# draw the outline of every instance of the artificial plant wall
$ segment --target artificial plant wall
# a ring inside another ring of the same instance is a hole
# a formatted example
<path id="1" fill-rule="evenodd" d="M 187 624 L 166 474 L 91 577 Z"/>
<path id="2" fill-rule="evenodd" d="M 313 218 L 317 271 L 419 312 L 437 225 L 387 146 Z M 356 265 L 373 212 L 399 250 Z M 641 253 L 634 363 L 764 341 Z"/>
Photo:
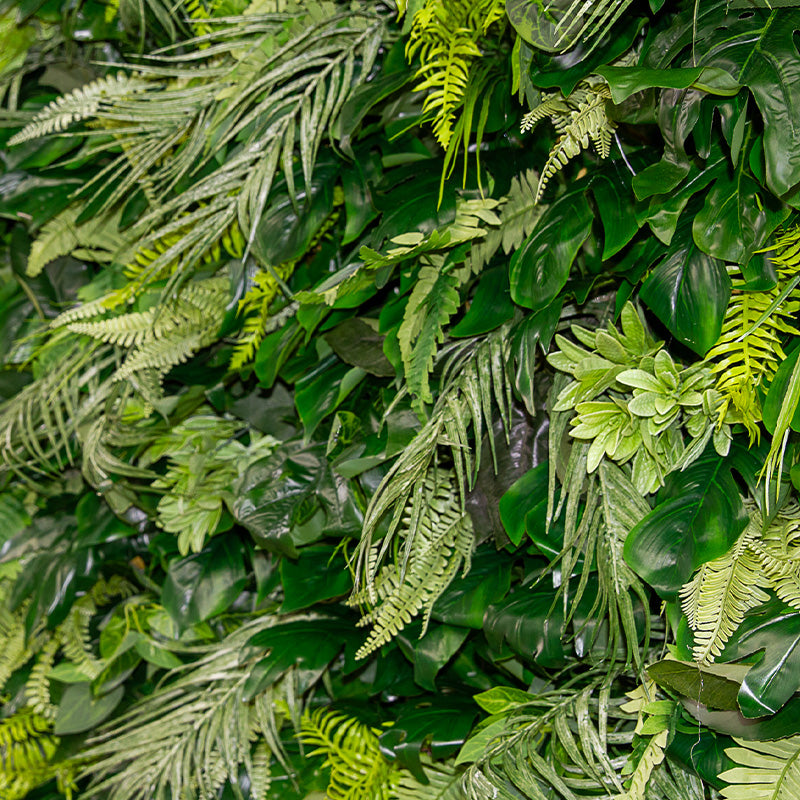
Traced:
<path id="1" fill-rule="evenodd" d="M 417 0 L 389 3 L 271 0 L 27 0 L 0 4 L 2 299 L 0 303 L 0 798 L 441 800 L 794 798 L 800 794 L 800 511 L 796 499 L 800 387 L 800 200 L 800 13 L 792 3 L 535 0 Z"/>

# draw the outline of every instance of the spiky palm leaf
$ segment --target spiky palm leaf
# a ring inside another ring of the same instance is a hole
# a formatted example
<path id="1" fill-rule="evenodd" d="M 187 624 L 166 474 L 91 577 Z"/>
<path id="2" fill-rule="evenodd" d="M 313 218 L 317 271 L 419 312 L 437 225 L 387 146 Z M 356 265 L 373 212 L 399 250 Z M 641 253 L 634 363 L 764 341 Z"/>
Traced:
<path id="1" fill-rule="evenodd" d="M 273 625 L 274 617 L 260 616 L 242 625 L 221 641 L 198 649 L 199 658 L 191 666 L 173 671 L 163 686 L 134 704 L 120 717 L 106 724 L 91 741 L 82 755 L 87 765 L 82 775 L 92 778 L 86 796 L 123 800 L 163 800 L 167 798 L 189 796 L 214 797 L 225 779 L 237 782 L 240 764 L 253 770 L 253 742 L 268 746 L 273 756 L 280 757 L 281 747 L 277 737 L 282 718 L 276 707 L 277 699 L 285 695 L 280 687 L 270 688 L 250 702 L 245 702 L 245 684 L 251 672 L 252 660 L 242 660 L 243 649 L 252 635 Z M 283 680 L 286 693 L 292 697 L 294 674 L 290 672 Z M 300 713 L 296 706 L 291 713 Z"/>

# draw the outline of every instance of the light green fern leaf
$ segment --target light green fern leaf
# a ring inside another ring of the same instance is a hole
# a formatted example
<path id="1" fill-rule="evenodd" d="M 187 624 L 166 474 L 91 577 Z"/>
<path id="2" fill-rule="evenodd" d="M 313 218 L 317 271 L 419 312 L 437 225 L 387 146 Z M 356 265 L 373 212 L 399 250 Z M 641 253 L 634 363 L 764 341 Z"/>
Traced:
<path id="1" fill-rule="evenodd" d="M 719 777 L 728 784 L 721 791 L 722 797 L 728 800 L 795 800 L 800 796 L 800 735 L 770 742 L 735 739 L 737 747 L 726 748 L 725 752 L 738 766 L 721 773 Z"/>
<path id="2" fill-rule="evenodd" d="M 669 730 L 663 730 L 650 739 L 631 777 L 629 788 L 623 793 L 617 795 L 616 800 L 645 800 L 647 786 L 653 771 L 664 760 L 664 752 L 669 734 Z"/>
<path id="3" fill-rule="evenodd" d="M 125 98 L 148 89 L 153 84 L 140 78 L 135 78 L 123 72 L 118 72 L 92 82 L 56 99 L 35 115 L 32 121 L 8 141 L 11 146 L 53 133 L 63 131 L 74 122 L 91 117 L 96 114 L 102 103 Z"/>
<path id="4" fill-rule="evenodd" d="M 405 553 L 396 563 L 384 567 L 380 579 L 380 599 L 375 591 L 371 597 L 380 604 L 365 616 L 364 622 L 373 626 L 366 641 L 356 654 L 356 658 L 364 658 L 390 640 L 418 614 L 423 613 L 423 633 L 426 627 L 433 604 L 453 579 L 463 563 L 467 572 L 474 542 L 471 518 L 460 505 L 453 475 L 444 469 L 433 470 L 421 489 L 423 500 L 418 519 L 413 519 L 414 507 L 410 504 L 404 516 L 402 529 L 405 536 Z M 370 598 L 370 591 L 355 594 L 349 602 L 352 606 Z"/>
<path id="5" fill-rule="evenodd" d="M 422 80 L 416 87 L 416 91 L 428 91 L 423 107 L 424 112 L 432 115 L 434 132 L 439 143 L 446 149 L 451 141 L 457 109 L 462 105 L 469 80 L 471 64 L 482 55 L 477 43 L 492 23 L 503 18 L 504 0 L 428 0 L 415 14 L 407 49 L 408 60 L 420 55 L 421 64 L 416 76 Z"/>
<path id="6" fill-rule="evenodd" d="M 760 534 L 760 516 L 755 514 L 737 542 L 725 555 L 702 565 L 696 576 L 681 589 L 682 608 L 694 633 L 695 643 L 692 654 L 699 663 L 711 663 L 720 653 L 725 643 L 741 622 L 748 610 L 766 602 L 770 598 L 763 590 L 767 585 L 758 557 L 751 546 Z"/>
<path id="7" fill-rule="evenodd" d="M 422 266 L 405 310 L 403 320 L 398 331 L 398 339 L 404 366 L 406 382 L 418 407 L 433 401 L 428 380 L 433 367 L 438 345 L 444 340 L 444 328 L 458 308 L 460 300 L 457 288 L 459 284 L 458 277 L 442 268 L 442 260 L 438 259 L 429 265 Z"/>

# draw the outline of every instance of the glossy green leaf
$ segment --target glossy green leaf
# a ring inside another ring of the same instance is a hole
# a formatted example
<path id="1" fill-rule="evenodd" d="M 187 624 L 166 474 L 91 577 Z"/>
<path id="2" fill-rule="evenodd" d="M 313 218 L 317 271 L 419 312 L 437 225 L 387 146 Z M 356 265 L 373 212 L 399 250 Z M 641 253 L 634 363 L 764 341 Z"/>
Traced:
<path id="1" fill-rule="evenodd" d="M 747 668 L 734 665 L 716 665 L 706 666 L 691 662 L 686 662 L 669 657 L 647 667 L 647 674 L 660 685 L 690 700 L 701 703 L 709 708 L 721 710 L 737 710 L 737 696 Z"/>
<path id="2" fill-rule="evenodd" d="M 726 71 L 717 67 L 692 67 L 668 69 L 656 69 L 634 66 L 630 67 L 602 66 L 597 69 L 597 73 L 606 79 L 610 87 L 613 101 L 618 104 L 622 102 L 634 93 L 650 88 L 665 88 L 684 89 L 692 86 L 713 94 L 728 95 L 735 95 L 741 88 L 735 79 Z"/>
<path id="3" fill-rule="evenodd" d="M 436 601 L 431 614 L 432 618 L 448 624 L 480 629 L 483 625 L 485 612 L 490 605 L 502 599 L 507 593 L 510 587 L 512 562 L 508 556 L 497 552 L 493 546 L 477 549 L 469 573 L 449 585 Z"/>
<path id="4" fill-rule="evenodd" d="M 231 535 L 221 535 L 211 540 L 211 544 L 201 552 L 171 562 L 163 588 L 161 601 L 173 620 L 183 629 L 212 617 L 224 611 L 237 599 L 247 580 L 242 553 L 242 545 L 236 537 Z"/>
<path id="5" fill-rule="evenodd" d="M 474 336 L 487 333 L 497 328 L 512 317 L 514 313 L 514 305 L 511 300 L 507 268 L 503 266 L 486 271 L 481 278 L 466 312 L 459 322 L 449 330 L 450 336 L 461 337 Z"/>
<path id="6" fill-rule="evenodd" d="M 414 663 L 414 679 L 417 684 L 428 691 L 436 691 L 435 677 L 460 649 L 469 633 L 468 628 L 442 624 L 430 626 L 426 633 L 419 639 L 415 635 L 417 626 L 411 626 L 403 630 L 397 637 L 398 644 L 405 654 Z"/>
<path id="7" fill-rule="evenodd" d="M 525 520 L 529 512 L 536 510 L 544 517 L 547 503 L 549 464 L 544 462 L 526 473 L 513 484 L 501 498 L 499 506 L 501 519 L 507 534 L 514 545 L 520 545 L 525 533 Z"/>
<path id="8" fill-rule="evenodd" d="M 125 690 L 123 686 L 119 686 L 108 693 L 99 697 L 94 696 L 88 683 L 76 683 L 67 687 L 59 703 L 54 724 L 54 733 L 59 736 L 71 735 L 85 732 L 93 729 L 110 716 L 119 704 L 124 694 Z"/>
<path id="9" fill-rule="evenodd" d="M 531 234 L 511 258 L 510 273 L 511 297 L 518 305 L 537 311 L 549 305 L 564 287 L 569 276 L 570 268 L 578 252 L 590 233 L 593 217 L 583 189 L 573 189 L 563 195 L 547 208 Z"/>
<path id="10" fill-rule="evenodd" d="M 392 727 L 380 736 L 380 747 L 383 755 L 410 770 L 421 781 L 426 781 L 419 758 L 423 748 L 435 759 L 449 758 L 463 745 L 478 715 L 476 707 L 471 697 L 441 694 L 436 697 L 435 704 L 429 700 L 408 702 L 399 709 Z"/>
<path id="11" fill-rule="evenodd" d="M 362 638 L 352 624 L 352 620 L 318 615 L 277 625 L 253 636 L 247 643 L 247 650 L 243 652 L 242 657 L 267 652 L 253 667 L 245 685 L 245 700 L 251 699 L 278 680 L 291 667 L 296 666 L 310 673 L 312 681 L 319 677 L 324 669 L 339 653 L 346 644 L 352 646 Z"/>
<path id="12" fill-rule="evenodd" d="M 489 690 L 475 695 L 474 700 L 488 713 L 492 715 L 502 714 L 515 709 L 534 700 L 536 696 L 510 686 L 497 686 Z"/>
<path id="13" fill-rule="evenodd" d="M 778 602 L 774 601 L 749 613 L 734 636 L 726 645 L 722 657 L 728 660 L 734 660 L 763 652 L 745 675 L 738 696 L 739 707 L 746 718 L 755 718 L 776 713 L 800 688 L 800 613 Z"/>
<path id="14" fill-rule="evenodd" d="M 719 337 L 731 290 L 731 283 L 724 264 L 701 251 L 691 237 L 691 220 L 686 211 L 666 255 L 655 267 L 641 288 L 640 297 L 676 338 L 700 355 L 704 355 L 716 342 Z"/>
<path id="15" fill-rule="evenodd" d="M 753 178 L 743 172 L 742 163 L 733 176 L 723 175 L 718 178 L 706 196 L 703 207 L 695 217 L 692 228 L 694 240 L 699 248 L 714 258 L 736 263 L 746 263 L 757 249 L 764 246 L 767 238 L 778 225 L 787 218 L 789 210 L 765 192 Z"/>
<path id="16" fill-rule="evenodd" d="M 297 560 L 286 558 L 281 559 L 280 574 L 284 597 L 281 607 L 281 613 L 287 613 L 303 609 L 320 602 L 348 594 L 352 589 L 352 578 L 349 570 L 335 547 L 328 545 L 313 545 L 300 549 Z"/>
<path id="17" fill-rule="evenodd" d="M 665 599 L 674 599 L 683 585 L 701 564 L 721 556 L 732 546 L 746 526 L 748 518 L 728 463 L 711 449 L 683 472 L 672 473 L 658 497 L 659 503 L 629 534 L 624 545 L 624 558 L 631 567 Z"/>

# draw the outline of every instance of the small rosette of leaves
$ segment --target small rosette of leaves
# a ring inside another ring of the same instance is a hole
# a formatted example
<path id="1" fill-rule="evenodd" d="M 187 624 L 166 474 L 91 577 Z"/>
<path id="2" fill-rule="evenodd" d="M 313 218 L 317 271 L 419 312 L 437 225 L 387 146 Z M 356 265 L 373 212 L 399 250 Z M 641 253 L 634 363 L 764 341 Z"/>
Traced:
<path id="1" fill-rule="evenodd" d="M 591 350 L 583 349 L 560 335 L 555 338 L 561 350 L 547 357 L 551 365 L 572 375 L 574 380 L 561 391 L 553 408 L 553 412 L 576 411 L 570 433 L 574 438 L 591 442 L 587 455 L 587 472 L 594 472 L 605 456 L 621 465 L 632 461 L 632 482 L 644 495 L 656 491 L 667 474 L 694 461 L 711 439 L 719 454 L 726 454 L 730 444 L 730 428 L 718 420 L 717 410 L 721 402 L 711 370 L 703 364 L 680 368 L 666 350 L 649 336 L 636 310 L 629 304 L 622 313 L 622 332 L 613 326 L 594 332 L 573 325 L 572 331 L 576 339 Z"/>

